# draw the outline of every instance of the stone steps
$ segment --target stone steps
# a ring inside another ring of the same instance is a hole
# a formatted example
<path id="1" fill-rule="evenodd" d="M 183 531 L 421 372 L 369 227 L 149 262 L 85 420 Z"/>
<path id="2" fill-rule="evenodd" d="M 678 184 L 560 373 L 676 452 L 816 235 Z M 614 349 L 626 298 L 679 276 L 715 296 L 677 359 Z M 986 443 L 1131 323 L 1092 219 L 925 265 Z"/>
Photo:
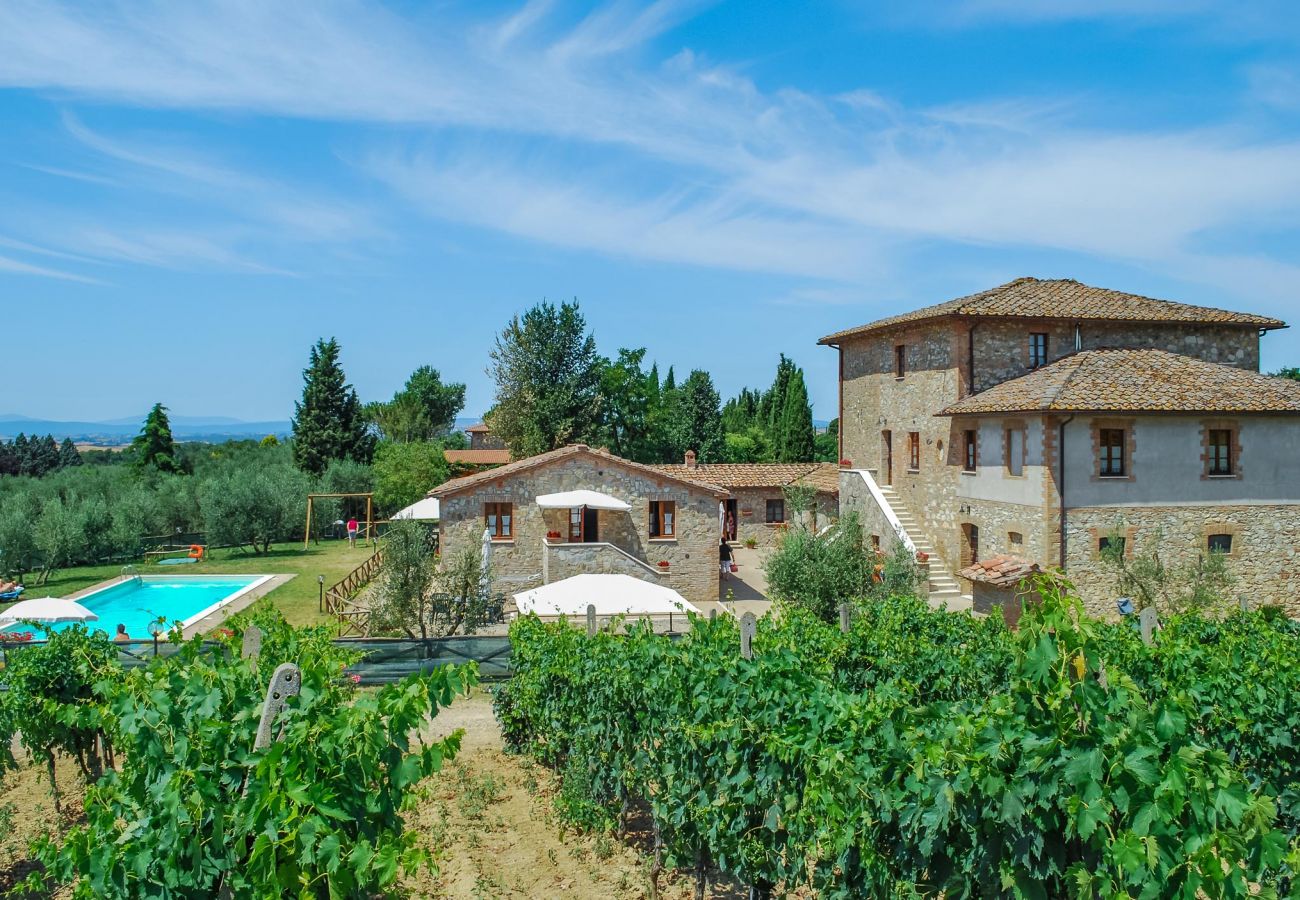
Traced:
<path id="1" fill-rule="evenodd" d="M 932 606 L 938 607 L 945 606 L 950 609 L 970 609 L 970 597 L 962 593 L 960 583 L 947 569 L 935 549 L 933 544 L 924 533 L 915 517 L 892 488 L 881 485 L 881 492 L 893 511 L 900 525 L 918 551 L 929 556 L 929 601 Z"/>

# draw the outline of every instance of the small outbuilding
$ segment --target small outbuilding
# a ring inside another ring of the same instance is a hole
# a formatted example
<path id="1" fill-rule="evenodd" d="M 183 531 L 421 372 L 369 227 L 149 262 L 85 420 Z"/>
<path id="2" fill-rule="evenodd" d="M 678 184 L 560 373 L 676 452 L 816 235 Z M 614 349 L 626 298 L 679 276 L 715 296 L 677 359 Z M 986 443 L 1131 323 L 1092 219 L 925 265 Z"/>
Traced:
<path id="1" fill-rule="evenodd" d="M 1022 558 L 1010 555 L 999 555 L 986 560 L 977 561 L 959 572 L 959 576 L 972 582 L 972 608 L 976 613 L 988 614 L 996 607 L 1001 609 L 1005 621 L 1011 628 L 1017 626 L 1025 602 L 1039 599 L 1038 592 L 1031 586 L 1024 583 L 1026 579 L 1042 571 L 1039 565 Z"/>

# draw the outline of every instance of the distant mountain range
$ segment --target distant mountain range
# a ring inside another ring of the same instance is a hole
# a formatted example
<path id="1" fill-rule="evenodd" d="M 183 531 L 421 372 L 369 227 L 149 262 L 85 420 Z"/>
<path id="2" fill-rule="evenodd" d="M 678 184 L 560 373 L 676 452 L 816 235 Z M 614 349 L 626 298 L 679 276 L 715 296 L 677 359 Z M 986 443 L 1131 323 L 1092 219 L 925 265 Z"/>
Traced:
<path id="1" fill-rule="evenodd" d="M 11 440 L 20 433 L 41 435 L 52 434 L 58 441 L 70 437 L 74 442 L 110 446 L 127 442 L 139 432 L 145 417 L 144 413 L 134 417 L 126 417 L 98 422 L 46 420 L 15 414 L 0 414 L 0 438 Z M 173 435 L 177 440 L 219 442 L 237 439 L 260 438 L 270 434 L 283 438 L 291 433 L 291 423 L 287 421 L 265 421 L 251 422 L 224 416 L 186 416 L 169 414 Z M 457 418 L 456 425 L 462 429 L 482 420 L 478 418 Z"/>

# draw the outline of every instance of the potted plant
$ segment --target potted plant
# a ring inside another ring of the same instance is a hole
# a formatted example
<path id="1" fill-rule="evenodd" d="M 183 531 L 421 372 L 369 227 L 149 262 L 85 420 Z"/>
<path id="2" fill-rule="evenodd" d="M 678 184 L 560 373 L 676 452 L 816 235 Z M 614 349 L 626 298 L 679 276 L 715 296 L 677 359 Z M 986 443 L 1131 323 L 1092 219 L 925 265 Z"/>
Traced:
<path id="1" fill-rule="evenodd" d="M 670 562 L 667 560 L 660 560 L 657 565 L 661 568 L 666 569 L 670 566 Z"/>
<path id="2" fill-rule="evenodd" d="M 929 554 L 923 551 L 916 551 L 916 560 L 918 564 L 924 565 L 928 563 L 929 558 Z"/>
<path id="3" fill-rule="evenodd" d="M 749 549 L 756 549 L 758 543 L 756 537 L 749 535 L 743 541 L 743 546 Z"/>
<path id="4" fill-rule="evenodd" d="M 853 468 L 852 460 L 847 458 L 843 458 L 839 460 L 839 464 L 840 468 Z"/>

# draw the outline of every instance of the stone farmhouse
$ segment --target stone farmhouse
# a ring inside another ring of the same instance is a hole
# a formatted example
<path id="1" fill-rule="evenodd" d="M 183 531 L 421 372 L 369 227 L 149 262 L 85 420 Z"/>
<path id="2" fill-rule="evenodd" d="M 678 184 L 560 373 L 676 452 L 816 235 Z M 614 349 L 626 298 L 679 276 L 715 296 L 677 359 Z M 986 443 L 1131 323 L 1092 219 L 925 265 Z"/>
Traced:
<path id="1" fill-rule="evenodd" d="M 787 506 L 785 489 L 792 486 L 804 486 L 813 489 L 815 503 L 812 522 L 806 523 L 815 529 L 829 523 L 838 516 L 839 473 L 837 465 L 830 463 L 773 463 L 737 464 L 698 463 L 695 451 L 687 451 L 683 464 L 654 466 L 660 471 L 680 477 L 707 482 L 726 489 L 723 520 L 728 540 L 746 542 L 751 539 L 759 547 L 773 547 L 794 514 Z"/>
<path id="2" fill-rule="evenodd" d="M 1286 323 L 1259 315 L 1193 306 L 1088 286 L 1075 281 L 1022 278 L 999 287 L 829 335 L 819 342 L 839 349 L 841 505 L 860 514 L 874 535 L 900 534 L 909 547 L 931 553 L 931 600 L 956 601 L 973 587 L 951 575 L 997 554 L 1066 570 L 1095 614 L 1114 614 L 1114 580 L 1101 563 L 1100 551 L 1115 539 L 1127 554 L 1159 547 L 1166 564 L 1183 565 L 1213 551 L 1226 554 L 1240 594 L 1254 602 L 1281 603 L 1300 613 L 1300 383 L 1259 374 L 1260 338 Z"/>
<path id="3" fill-rule="evenodd" d="M 620 458 L 584 445 L 573 445 L 446 482 L 428 494 L 441 502 L 440 541 L 444 557 L 481 546 L 485 527 L 491 534 L 493 590 L 514 593 L 584 573 L 625 574 L 670 588 L 692 603 L 715 602 L 719 595 L 720 504 L 728 495 L 723 488 Z M 559 507 L 548 498 L 583 491 L 580 499 Z"/>

